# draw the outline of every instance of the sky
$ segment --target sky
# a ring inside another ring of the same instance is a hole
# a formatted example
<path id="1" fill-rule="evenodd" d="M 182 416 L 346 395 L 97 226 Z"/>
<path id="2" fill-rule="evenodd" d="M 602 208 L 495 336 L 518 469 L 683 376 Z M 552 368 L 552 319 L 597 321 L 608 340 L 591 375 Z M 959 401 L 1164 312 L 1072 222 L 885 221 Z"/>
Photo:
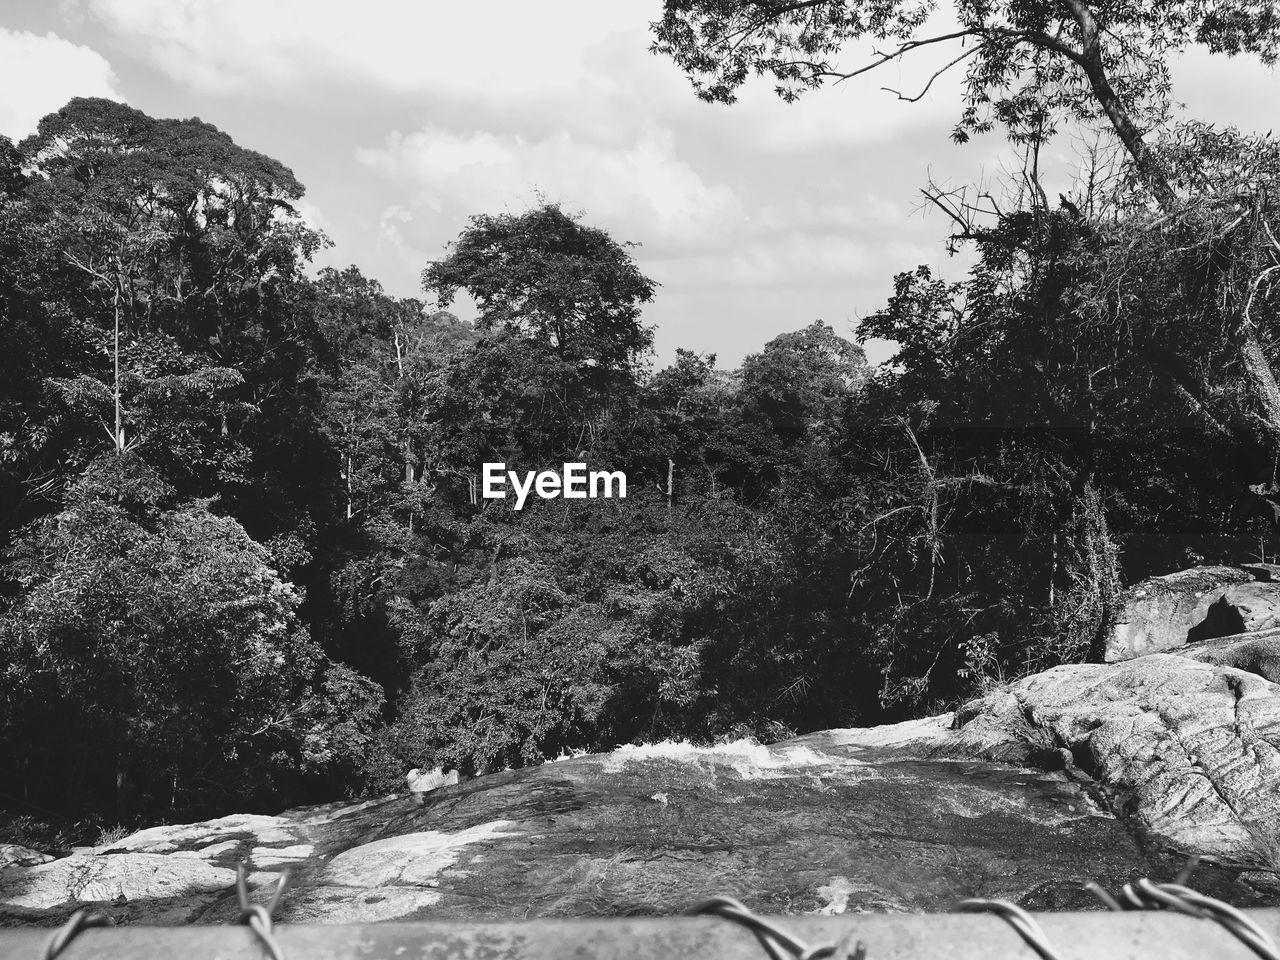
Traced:
<path id="1" fill-rule="evenodd" d="M 852 339 L 858 320 L 885 304 L 895 274 L 925 263 L 952 280 L 961 278 L 969 261 L 946 253 L 947 221 L 921 203 L 924 184 L 996 183 L 1017 159 L 997 134 L 958 147 L 948 137 L 959 112 L 958 83 L 945 77 L 919 103 L 905 103 L 884 86 L 914 94 L 935 63 L 912 60 L 783 104 L 764 81 L 749 85 L 735 106 L 703 104 L 671 61 L 650 54 L 649 22 L 661 16 L 661 0 L 491 0 L 451 4 L 423 0 L 4 0 L 0 17 L 0 132 L 17 141 L 73 96 L 109 96 L 158 117 L 198 117 L 228 132 L 238 143 L 285 162 L 308 189 L 300 213 L 333 240 L 316 266 L 355 264 L 396 296 L 421 296 L 420 273 L 477 214 L 519 213 L 546 199 L 637 247 L 633 253 L 642 270 L 661 285 L 643 319 L 655 326 L 657 359 L 667 363 L 678 347 L 713 353 L 729 368 L 775 336 L 821 319 Z M 1193 117 L 1269 130 L 1278 88 L 1276 73 L 1246 59 L 1227 61 L 1192 52 L 1174 66 L 1175 94 Z M 1064 177 L 1078 157 L 1078 141 L 1064 136 L 1048 153 L 1045 163 Z M 867 353 L 875 363 L 892 354 L 891 344 L 871 343 Z"/>

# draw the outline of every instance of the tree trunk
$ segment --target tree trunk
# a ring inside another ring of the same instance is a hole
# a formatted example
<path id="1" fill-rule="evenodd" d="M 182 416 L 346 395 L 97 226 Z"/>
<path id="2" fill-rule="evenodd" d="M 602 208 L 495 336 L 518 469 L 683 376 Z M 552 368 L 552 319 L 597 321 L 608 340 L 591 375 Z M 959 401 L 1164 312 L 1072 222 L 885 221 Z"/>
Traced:
<path id="1" fill-rule="evenodd" d="M 1118 551 L 1109 531 L 1102 492 L 1095 486 L 1092 476 L 1088 474 L 1079 486 L 1073 507 L 1073 534 L 1075 558 L 1075 589 L 1079 610 L 1067 635 L 1080 650 L 1068 650 L 1066 656 L 1074 660 L 1087 651 L 1089 660 L 1101 662 L 1105 634 L 1115 615 L 1115 601 L 1120 589 Z"/>
<path id="2" fill-rule="evenodd" d="M 128 779 L 127 770 L 128 765 L 126 757 L 122 754 L 118 754 L 117 758 L 115 780 L 115 805 L 117 817 L 123 821 L 127 814 L 126 800 Z"/>
<path id="3" fill-rule="evenodd" d="M 114 370 L 113 381 L 114 421 L 114 443 L 116 455 L 125 453 L 125 440 L 122 422 L 120 364 L 120 346 L 121 292 L 119 276 L 117 275 L 113 299 L 114 319 L 114 335 L 113 358 Z"/>
<path id="4" fill-rule="evenodd" d="M 1280 390 L 1270 364 L 1257 337 L 1256 330 L 1252 323 L 1245 321 L 1240 324 L 1237 334 L 1237 340 L 1246 382 L 1252 395 L 1259 406 L 1261 415 L 1274 443 L 1280 440 Z"/>
<path id="5" fill-rule="evenodd" d="M 1163 211 L 1170 212 L 1177 204 L 1176 196 L 1163 171 L 1151 155 L 1141 133 L 1123 108 L 1119 97 L 1111 85 L 1100 60 L 1087 60 L 1082 65 L 1095 95 L 1117 134 Z"/>
<path id="6" fill-rule="evenodd" d="M 1143 137 L 1111 84 L 1102 60 L 1099 30 L 1090 10 L 1081 0 L 1064 0 L 1081 33 L 1082 49 L 1075 57 L 1077 63 L 1085 73 L 1095 97 L 1164 212 L 1171 212 L 1176 205 L 1176 196 L 1163 171 L 1150 155 Z"/>
<path id="7" fill-rule="evenodd" d="M 1150 152 L 1140 131 L 1109 81 L 1101 55 L 1100 33 L 1092 14 L 1082 0 L 1064 0 L 1080 30 L 1083 48 L 1074 58 L 1086 75 L 1094 95 L 1142 177 L 1151 190 L 1162 211 L 1172 214 L 1179 205 L 1165 172 Z M 1237 326 L 1233 338 L 1243 366 L 1245 386 L 1257 405 L 1273 446 L 1280 445 L 1280 388 L 1253 326 L 1246 317 Z"/>

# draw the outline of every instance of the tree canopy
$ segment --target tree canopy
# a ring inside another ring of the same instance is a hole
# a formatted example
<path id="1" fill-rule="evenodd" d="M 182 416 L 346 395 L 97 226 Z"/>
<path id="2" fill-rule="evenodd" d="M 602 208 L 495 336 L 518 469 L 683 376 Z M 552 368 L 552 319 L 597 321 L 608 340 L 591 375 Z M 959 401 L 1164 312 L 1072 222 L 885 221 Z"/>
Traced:
<path id="1" fill-rule="evenodd" d="M 18 146 L 0 139 L 0 753 L 13 760 L 0 835 L 16 811 L 104 822 L 211 815 L 400 789 L 405 769 L 441 765 L 476 774 L 640 739 L 761 737 L 934 713 L 1009 677 L 1095 654 L 1124 583 L 1194 563 L 1277 558 L 1280 442 L 1280 244 L 1277 141 L 1195 122 L 1161 124 L 1169 55 L 1190 43 L 1272 57 L 1274 23 L 1262 5 L 963 4 L 949 37 L 971 77 L 962 133 L 1005 122 L 1016 138 L 1044 138 L 1063 117 L 1100 115 L 1124 139 L 1089 71 L 1096 65 L 1140 135 L 1109 176 L 1085 177 L 1052 203 L 1030 169 L 1002 208 L 982 214 L 952 197 L 950 242 L 974 244 L 972 268 L 956 278 L 905 262 L 856 333 L 897 344 L 890 362 L 871 368 L 852 331 L 800 316 L 732 368 L 690 349 L 657 359 L 641 311 L 659 292 L 608 227 L 544 201 L 527 211 L 477 214 L 423 274 L 425 299 L 395 296 L 356 267 L 310 271 L 309 258 L 324 241 L 295 215 L 302 188 L 286 167 L 197 120 L 160 120 L 107 100 L 73 100 Z M 852 71 L 836 60 L 864 39 L 888 45 L 881 61 L 933 46 L 928 4 L 672 2 L 658 38 L 713 99 L 728 99 L 753 70 L 772 74 L 787 97 Z M 578 461 L 628 475 L 626 500 L 530 500 L 521 512 L 478 495 L 483 462 L 539 471 Z M 443 309 L 464 291 L 479 308 L 474 324 Z"/>
<path id="2" fill-rule="evenodd" d="M 1280 48 L 1280 16 L 1266 0 L 1231 0 L 1225 3 L 1182 0 L 1155 3 L 1066 0 L 1046 2 L 958 0 L 948 7 L 924 0 L 665 0 L 663 18 L 653 24 L 655 52 L 668 56 L 689 76 L 700 98 L 729 103 L 752 75 L 772 76 L 779 96 L 792 101 L 804 91 L 864 73 L 921 51 L 940 49 L 942 58 L 928 85 L 949 69 L 964 68 L 964 105 L 953 134 L 959 141 L 999 123 L 1016 139 L 1043 139 L 1063 116 L 1084 120 L 1104 115 L 1139 165 L 1145 165 L 1144 130 L 1164 116 L 1169 103 L 1169 63 L 1174 54 L 1194 44 L 1224 54 L 1252 53 L 1273 64 Z M 840 55 L 865 44 L 873 49 L 865 63 L 841 64 Z M 1169 194 L 1156 170 L 1146 165 L 1143 172 L 1159 198 Z M 920 99 L 923 90 L 898 92 L 903 99 Z"/>
<path id="3" fill-rule="evenodd" d="M 561 358 L 619 369 L 632 363 L 652 342 L 652 332 L 639 323 L 640 307 L 654 298 L 655 285 L 638 270 L 627 248 L 632 245 L 615 241 L 605 231 L 584 225 L 580 218 L 565 213 L 558 204 L 548 203 L 522 214 L 476 215 L 443 259 L 430 264 L 423 274 L 423 287 L 436 295 L 442 307 L 447 307 L 460 288 L 470 294 L 480 308 L 479 324 L 484 328 L 524 329 L 553 346 Z"/>

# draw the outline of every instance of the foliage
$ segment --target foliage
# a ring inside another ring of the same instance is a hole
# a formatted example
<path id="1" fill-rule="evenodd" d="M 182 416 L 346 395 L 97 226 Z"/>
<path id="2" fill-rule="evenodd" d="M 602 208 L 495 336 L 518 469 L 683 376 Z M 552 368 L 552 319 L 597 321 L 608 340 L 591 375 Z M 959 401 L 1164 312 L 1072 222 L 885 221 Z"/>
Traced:
<path id="1" fill-rule="evenodd" d="M 461 288 L 478 303 L 481 327 L 523 330 L 552 345 L 560 357 L 576 363 L 588 362 L 612 369 L 628 367 L 651 342 L 652 334 L 637 323 L 640 305 L 653 299 L 654 284 L 640 273 L 627 250 L 628 244 L 619 244 L 600 229 L 588 227 L 552 202 L 521 215 L 476 216 L 450 248 L 448 257 L 430 264 L 423 274 L 424 287 L 435 294 L 445 308 Z"/>
<path id="2" fill-rule="evenodd" d="M 1090 177 L 1052 206 L 1029 168 L 1019 204 L 990 215 L 953 204 L 954 241 L 975 245 L 969 274 L 947 281 L 923 267 L 901 271 L 858 333 L 896 343 L 896 357 L 873 371 L 859 346 L 819 320 L 776 337 L 732 370 L 685 349 L 654 372 L 641 310 L 656 294 L 625 243 L 550 202 L 523 213 L 476 216 L 422 279 L 441 307 L 465 291 L 480 308 L 475 325 L 388 292 L 354 267 L 307 276 L 307 260 L 322 242 L 294 213 L 302 189 L 289 170 L 197 120 L 158 120 L 109 100 L 74 100 L 19 146 L 0 142 L 0 748 L 15 761 L 6 804 L 71 820 L 64 837 L 147 817 L 175 818 L 396 788 L 406 768 L 442 765 L 478 773 L 648 738 L 761 736 L 910 717 L 1028 671 L 1095 655 L 1123 583 L 1193 563 L 1276 557 L 1280 392 L 1272 372 L 1280 330 L 1276 141 L 1200 124 L 1146 128 L 1162 112 L 1167 55 L 1191 43 L 1272 56 L 1275 24 L 1260 6 L 1092 6 L 960 5 L 970 86 L 962 133 L 998 121 L 1036 141 L 1061 117 L 1102 111 L 1129 152 L 1113 176 Z M 834 76 L 827 62 L 858 38 L 923 46 L 926 7 L 823 2 L 778 5 L 671 0 L 658 45 L 700 80 L 706 97 L 728 100 L 752 70 L 774 74 L 787 97 Z M 535 471 L 582 461 L 628 474 L 627 500 L 530 502 L 520 513 L 478 495 L 482 462 Z"/>
<path id="3" fill-rule="evenodd" d="M 98 461 L 71 491 L 64 511 L 32 527 L 14 549 L 14 571 L 24 589 L 23 599 L 0 622 L 6 648 L 4 726 L 7 753 L 25 769 L 27 785 L 75 791 L 88 803 L 112 802 L 119 818 L 144 810 L 210 807 L 235 799 L 261 802 L 298 752 L 304 731 L 299 724 L 311 677 L 323 668 L 323 659 L 297 618 L 297 593 L 270 568 L 265 552 L 232 520 L 211 514 L 204 503 L 181 505 L 155 474 L 132 456 Z M 307 729 L 306 761 L 319 766 L 352 750 L 351 734 L 318 724 Z M 371 719 L 366 709 L 344 722 L 366 727 Z M 354 696 L 354 702 L 381 700 L 367 687 Z M 326 694 L 335 680 L 328 677 L 317 693 Z"/>
<path id="4" fill-rule="evenodd" d="M 965 65 L 965 105 L 955 136 L 988 130 L 998 120 L 1018 136 L 1042 137 L 1058 115 L 1088 120 L 1109 109 L 1100 92 L 1104 84 L 1119 101 L 1154 118 L 1162 115 L 1169 96 L 1168 62 L 1175 53 L 1197 44 L 1215 53 L 1260 55 L 1267 64 L 1275 62 L 1280 41 L 1280 21 L 1271 5 L 1247 0 L 1210 4 L 1189 0 L 1168 0 L 1158 3 L 1091 3 L 1063 0 L 1042 3 L 957 1 L 951 11 L 955 26 L 939 27 L 936 3 L 895 0 L 815 0 L 784 4 L 755 0 L 665 0 L 662 19 L 654 24 L 654 51 L 670 57 L 690 77 L 700 98 L 732 103 L 738 89 L 753 74 L 772 76 L 779 96 L 792 101 L 803 92 L 941 44 L 949 48 L 941 70 Z M 839 54 L 865 40 L 878 48 L 865 65 L 845 67 L 836 62 Z"/>

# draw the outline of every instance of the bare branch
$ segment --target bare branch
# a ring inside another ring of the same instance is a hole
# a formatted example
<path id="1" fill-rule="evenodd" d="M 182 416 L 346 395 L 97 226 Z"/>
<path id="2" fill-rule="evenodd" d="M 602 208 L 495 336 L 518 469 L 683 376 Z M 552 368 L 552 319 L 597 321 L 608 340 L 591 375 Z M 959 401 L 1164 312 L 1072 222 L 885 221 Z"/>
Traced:
<path id="1" fill-rule="evenodd" d="M 894 94 L 901 100 L 912 103 L 919 102 L 928 92 L 939 77 L 961 62 L 977 53 L 982 48 L 974 47 L 961 54 L 933 73 L 919 93 L 911 97 L 906 96 L 896 89 L 885 87 L 881 89 Z"/>
<path id="2" fill-rule="evenodd" d="M 1250 314 L 1254 300 L 1262 282 L 1272 273 L 1280 269 L 1280 265 L 1274 265 L 1265 269 L 1258 274 L 1253 281 L 1250 288 L 1250 292 L 1243 312 L 1245 324 L 1252 324 L 1252 320 Z"/>
<path id="3" fill-rule="evenodd" d="M 981 35 L 979 30 L 968 28 L 959 31 L 916 40 L 901 41 L 896 50 L 885 52 L 875 51 L 876 60 L 848 72 L 829 70 L 816 70 L 815 76 L 834 78 L 838 83 L 872 71 L 888 63 L 901 58 L 904 54 L 923 47 L 971 36 Z M 820 67 L 816 64 L 805 64 L 814 67 Z M 979 48 L 974 48 L 974 53 Z"/>

